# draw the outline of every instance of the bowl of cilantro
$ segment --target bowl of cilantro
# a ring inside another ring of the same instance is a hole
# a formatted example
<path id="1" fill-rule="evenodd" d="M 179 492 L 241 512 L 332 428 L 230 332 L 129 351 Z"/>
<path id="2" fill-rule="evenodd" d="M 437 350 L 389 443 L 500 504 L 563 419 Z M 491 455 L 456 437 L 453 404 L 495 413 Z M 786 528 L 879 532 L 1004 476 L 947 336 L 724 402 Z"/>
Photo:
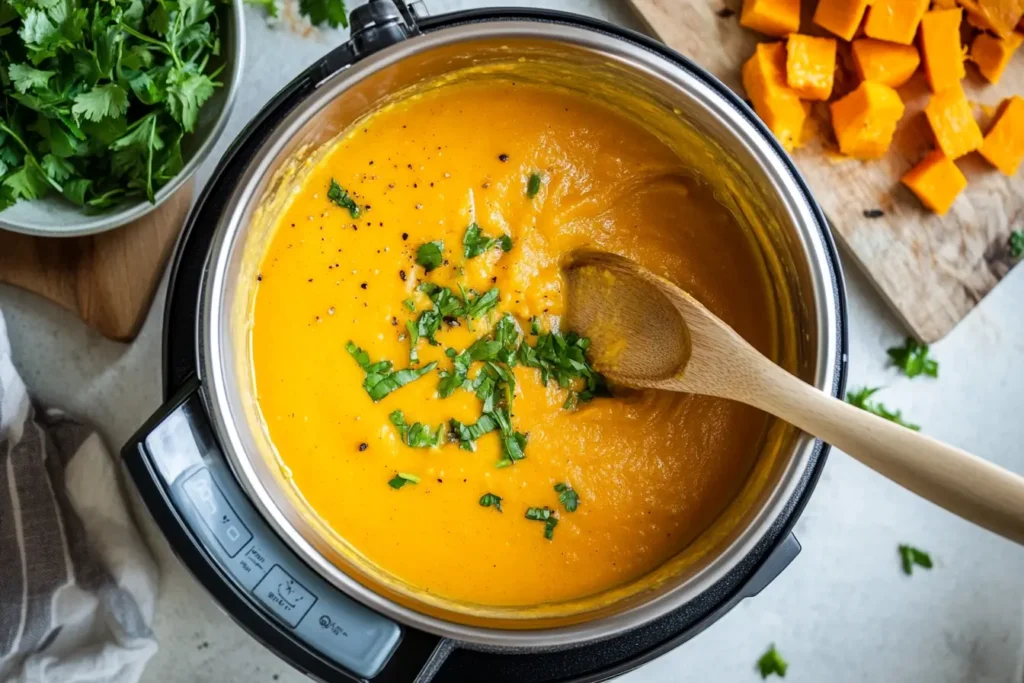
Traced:
<path id="1" fill-rule="evenodd" d="M 245 36 L 240 0 L 0 0 L 0 228 L 44 236 L 77 236 L 105 231 L 131 222 L 156 208 L 191 177 L 223 130 L 241 78 Z"/>

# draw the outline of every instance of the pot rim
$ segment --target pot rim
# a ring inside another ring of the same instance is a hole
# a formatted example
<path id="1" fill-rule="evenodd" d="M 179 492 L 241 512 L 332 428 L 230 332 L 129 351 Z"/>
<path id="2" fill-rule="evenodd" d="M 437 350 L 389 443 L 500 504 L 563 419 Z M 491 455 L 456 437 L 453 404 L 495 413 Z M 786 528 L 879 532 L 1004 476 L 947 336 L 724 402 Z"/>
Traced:
<path id="1" fill-rule="evenodd" d="M 232 361 L 227 331 L 223 328 L 225 292 L 230 285 L 227 266 L 238 234 L 245 229 L 243 216 L 270 164 L 299 130 L 325 106 L 357 81 L 420 52 L 461 42 L 519 37 L 568 43 L 621 59 L 699 100 L 709 113 L 727 125 L 779 190 L 781 201 L 794 225 L 812 277 L 811 315 L 818 333 L 814 373 L 816 387 L 835 392 L 839 370 L 839 274 L 833 273 L 821 215 L 802 180 L 766 129 L 746 116 L 738 99 L 712 87 L 714 79 L 684 58 L 672 59 L 608 31 L 580 26 L 569 13 L 544 13 L 542 22 L 517 19 L 465 20 L 395 44 L 327 78 L 273 130 L 236 185 L 217 226 L 200 296 L 200 323 L 197 330 L 197 354 L 204 398 L 213 426 L 233 472 L 261 515 L 289 547 L 321 576 L 355 600 L 403 624 L 481 647 L 554 648 L 607 639 L 657 619 L 702 595 L 739 564 L 769 532 L 801 486 L 816 450 L 817 440 L 801 433 L 782 475 L 750 522 L 721 553 L 687 581 L 645 602 L 609 616 L 555 628 L 498 629 L 455 622 L 435 617 L 398 603 L 364 585 L 337 567 L 302 536 L 274 501 L 246 454 L 240 426 L 231 419 L 234 387 L 223 369 Z M 553 14 L 563 22 L 550 23 Z"/>

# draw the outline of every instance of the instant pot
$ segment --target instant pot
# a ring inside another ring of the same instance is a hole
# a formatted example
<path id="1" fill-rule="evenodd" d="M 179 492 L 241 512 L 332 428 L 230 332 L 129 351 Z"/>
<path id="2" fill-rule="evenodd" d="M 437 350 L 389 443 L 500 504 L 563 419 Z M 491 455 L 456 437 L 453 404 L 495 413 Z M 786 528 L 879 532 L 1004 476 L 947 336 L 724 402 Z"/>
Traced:
<path id="1" fill-rule="evenodd" d="M 276 206 L 287 200 L 289 172 L 356 121 L 414 84 L 450 77 L 487 64 L 546 64 L 561 84 L 602 98 L 625 90 L 640 109 L 630 112 L 661 133 L 682 136 L 696 169 L 714 159 L 716 195 L 750 231 L 770 279 L 778 318 L 777 362 L 809 383 L 841 397 L 846 377 L 846 303 L 840 264 L 825 219 L 789 158 L 754 114 L 737 96 L 689 60 L 644 36 L 589 18 L 543 10 L 493 9 L 429 17 L 423 3 L 373 0 L 351 13 L 352 37 L 291 82 L 252 120 L 224 156 L 191 213 L 177 249 L 167 296 L 163 366 L 165 404 L 123 449 L 122 456 L 143 500 L 178 555 L 215 599 L 245 629 L 297 669 L 323 681 L 597 681 L 628 671 L 695 636 L 743 599 L 754 596 L 789 564 L 801 548 L 791 531 L 824 465 L 828 446 L 782 423 L 774 423 L 747 483 L 719 521 L 651 579 L 594 602 L 516 610 L 468 610 L 379 577 L 372 566 L 344 549 L 287 485 L 259 417 L 249 360 L 249 303 Z"/>

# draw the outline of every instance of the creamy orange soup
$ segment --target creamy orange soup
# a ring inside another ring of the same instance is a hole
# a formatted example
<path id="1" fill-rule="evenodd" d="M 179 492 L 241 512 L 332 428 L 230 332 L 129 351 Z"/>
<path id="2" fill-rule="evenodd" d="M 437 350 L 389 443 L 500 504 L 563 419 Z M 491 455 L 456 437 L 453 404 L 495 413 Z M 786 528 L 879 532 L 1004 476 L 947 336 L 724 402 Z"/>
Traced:
<path id="1" fill-rule="evenodd" d="M 684 287 L 760 349 L 769 352 L 772 329 L 760 264 L 742 229 L 669 148 L 634 121 L 576 93 L 496 79 L 441 87 L 383 109 L 348 131 L 311 171 L 283 213 L 264 257 L 254 307 L 252 350 L 259 405 L 278 454 L 311 508 L 373 564 L 400 580 L 444 598 L 490 606 L 521 606 L 579 598 L 634 581 L 681 551 L 720 514 L 750 473 L 767 425 L 763 414 L 725 400 L 622 390 L 565 408 L 570 393 L 583 390 L 580 380 L 543 383 L 540 370 L 516 363 L 510 417 L 514 431 L 526 436 L 525 457 L 510 465 L 498 431 L 479 436 L 472 452 L 460 448 L 449 420 L 475 424 L 485 405 L 470 386 L 439 397 L 440 371 L 453 371 L 452 354 L 487 336 L 505 312 L 515 318 L 522 344 L 536 345 L 540 334 L 556 331 L 563 308 L 560 260 L 570 249 L 590 245 L 627 256 Z M 375 362 L 389 360 L 396 371 L 411 366 L 408 323 L 433 307 L 421 283 L 432 282 L 470 300 L 497 288 L 498 306 L 476 319 L 455 318 L 442 323 L 435 346 L 421 338 L 416 345 L 420 369 L 435 361 L 438 366 L 375 402 L 363 385 L 368 375 L 345 346 L 351 341 Z M 409 426 L 419 422 L 441 437 L 436 447 L 413 448 L 389 417 L 398 409 Z M 468 226 L 475 223 L 496 244 L 468 259 L 463 245 Z M 416 262 L 420 246 L 442 241 L 441 264 L 430 272 Z M 557 523 L 526 518 L 528 508 L 544 509 Z M 470 385 L 484 364 L 474 361 L 467 376 Z M 563 491 L 567 486 L 579 497 L 575 511 Z M 512 244 L 506 252 L 499 241 L 504 234 Z"/>

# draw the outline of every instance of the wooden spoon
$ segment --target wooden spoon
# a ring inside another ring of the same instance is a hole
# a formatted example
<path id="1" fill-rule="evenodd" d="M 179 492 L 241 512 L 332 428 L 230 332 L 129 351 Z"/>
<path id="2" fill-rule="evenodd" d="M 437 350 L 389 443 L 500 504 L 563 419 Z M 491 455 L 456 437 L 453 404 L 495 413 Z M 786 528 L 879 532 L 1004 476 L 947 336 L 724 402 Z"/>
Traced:
<path id="1" fill-rule="evenodd" d="M 1024 478 L 976 456 L 856 408 L 810 386 L 770 361 L 696 300 L 671 283 L 627 259 L 600 251 L 576 250 L 564 265 L 567 283 L 565 327 L 591 339 L 595 365 L 612 381 L 627 386 L 703 394 L 735 400 L 766 411 L 833 445 L 893 481 L 953 513 L 1014 541 L 1024 544 Z"/>

